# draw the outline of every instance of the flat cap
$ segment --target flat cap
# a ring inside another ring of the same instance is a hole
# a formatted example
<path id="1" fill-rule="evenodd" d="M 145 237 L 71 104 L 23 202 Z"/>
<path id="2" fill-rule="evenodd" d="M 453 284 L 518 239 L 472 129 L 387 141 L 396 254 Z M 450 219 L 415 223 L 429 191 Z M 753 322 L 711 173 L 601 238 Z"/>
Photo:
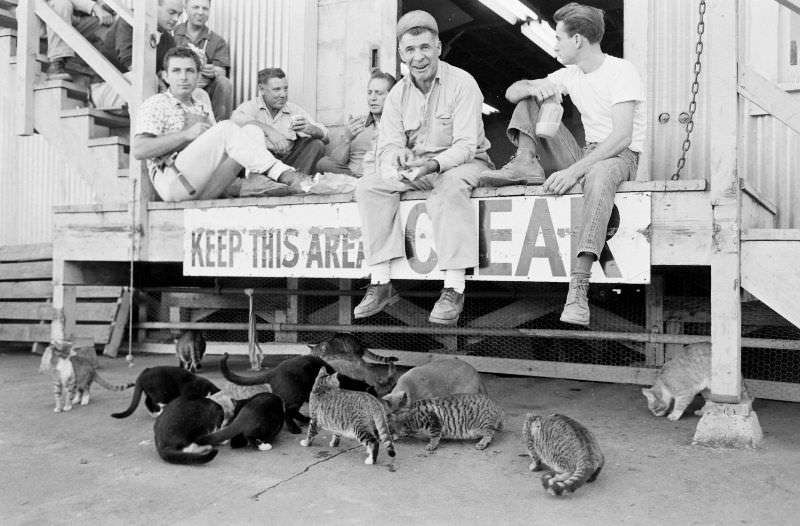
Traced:
<path id="1" fill-rule="evenodd" d="M 436 21 L 430 13 L 420 10 L 414 10 L 405 14 L 398 20 L 396 28 L 396 35 L 398 39 L 403 36 L 406 32 L 415 27 L 420 27 L 428 29 L 438 34 L 438 26 Z"/>

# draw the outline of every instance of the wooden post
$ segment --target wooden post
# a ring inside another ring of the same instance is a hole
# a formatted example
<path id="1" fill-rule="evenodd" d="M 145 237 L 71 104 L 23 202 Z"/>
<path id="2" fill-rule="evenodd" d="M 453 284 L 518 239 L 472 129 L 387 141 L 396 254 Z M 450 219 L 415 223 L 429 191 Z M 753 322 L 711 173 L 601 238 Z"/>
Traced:
<path id="1" fill-rule="evenodd" d="M 353 313 L 352 296 L 347 295 L 345 296 L 339 296 L 338 301 L 338 323 L 344 325 L 350 325 L 353 321 Z M 340 291 L 349 291 L 352 287 L 352 279 L 339 279 L 338 282 Z"/>
<path id="2" fill-rule="evenodd" d="M 34 133 L 34 97 L 33 86 L 38 65 L 36 61 L 39 45 L 39 23 L 35 14 L 35 0 L 20 0 L 16 9 L 17 24 L 16 79 L 16 131 L 18 135 L 30 135 Z"/>
<path id="3" fill-rule="evenodd" d="M 275 314 L 275 319 L 276 323 L 284 323 L 295 324 L 299 323 L 300 313 L 302 309 L 302 298 L 297 295 L 287 295 L 286 300 L 286 311 L 278 310 Z M 298 342 L 298 333 L 295 331 L 275 332 L 275 342 L 294 343 Z M 290 290 L 297 290 L 299 287 L 299 278 L 287 278 L 287 288 Z"/>
<path id="4" fill-rule="evenodd" d="M 709 0 L 705 23 L 708 35 L 704 65 L 708 122 L 711 139 L 709 143 L 710 188 L 712 212 L 711 299 L 711 321 L 712 361 L 711 401 L 725 403 L 739 403 L 741 394 L 741 314 L 740 291 L 740 228 L 741 200 L 739 176 L 737 172 L 738 112 L 737 76 L 738 48 L 737 23 L 737 3 L 724 0 Z"/>
<path id="5" fill-rule="evenodd" d="M 652 273 L 651 278 L 651 283 L 646 288 L 646 317 L 645 330 L 654 333 L 662 333 L 664 330 L 664 307 L 663 303 L 664 295 L 664 276 L 661 274 Z M 664 344 L 660 343 L 646 343 L 645 348 L 646 366 L 661 365 L 664 363 Z"/>

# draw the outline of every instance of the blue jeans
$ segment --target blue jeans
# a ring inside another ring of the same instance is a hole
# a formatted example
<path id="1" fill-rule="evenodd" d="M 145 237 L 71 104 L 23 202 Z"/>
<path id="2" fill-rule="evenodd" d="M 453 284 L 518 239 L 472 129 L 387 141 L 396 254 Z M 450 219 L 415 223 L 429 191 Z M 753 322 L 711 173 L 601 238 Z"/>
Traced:
<path id="1" fill-rule="evenodd" d="M 629 180 L 635 176 L 638 166 L 639 153 L 626 149 L 614 157 L 596 162 L 586 174 L 582 183 L 584 195 L 582 219 L 578 233 L 579 239 L 577 254 L 590 253 L 599 258 L 606 241 L 606 232 L 613 207 L 616 190 L 622 182 Z M 507 134 L 511 142 L 517 146 L 519 134 L 523 133 L 532 138 L 536 146 L 536 152 L 548 177 L 552 172 L 566 168 L 585 156 L 597 147 L 597 143 L 591 143 L 581 149 L 571 133 L 562 122 L 556 135 L 550 139 L 538 138 L 534 132 L 539 112 L 539 106 L 534 98 L 526 98 L 518 103 L 508 125 Z"/>

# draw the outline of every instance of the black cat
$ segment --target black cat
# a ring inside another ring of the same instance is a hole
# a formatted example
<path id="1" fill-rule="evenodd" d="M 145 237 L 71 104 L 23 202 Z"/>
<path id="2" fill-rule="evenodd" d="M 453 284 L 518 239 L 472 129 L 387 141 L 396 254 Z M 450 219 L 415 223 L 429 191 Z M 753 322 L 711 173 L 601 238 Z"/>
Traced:
<path id="1" fill-rule="evenodd" d="M 220 427 L 224 417 L 222 407 L 210 399 L 188 395 L 182 395 L 169 402 L 157 419 L 154 426 L 155 447 L 160 457 L 169 463 L 192 465 L 208 463 L 217 455 L 218 451 L 211 445 L 197 445 L 197 439 L 212 432 Z"/>
<path id="2" fill-rule="evenodd" d="M 132 399 L 130 405 L 125 411 L 111 414 L 115 418 L 124 418 L 130 416 L 139 404 L 143 391 L 145 395 L 145 405 L 152 414 L 158 414 L 164 406 L 180 395 L 189 395 L 197 397 L 203 397 L 220 391 L 212 382 L 205 378 L 175 366 L 156 366 L 142 371 L 136 381 Z"/>
<path id="3" fill-rule="evenodd" d="M 308 423 L 309 419 L 300 413 L 300 409 L 304 403 L 308 402 L 310 394 L 320 368 L 324 367 L 328 373 L 332 374 L 335 370 L 319 357 L 308 355 L 293 357 L 285 360 L 269 371 L 246 376 L 242 376 L 232 372 L 227 365 L 228 354 L 226 353 L 220 363 L 220 369 L 224 377 L 235 384 L 244 385 L 251 385 L 270 384 L 271 392 L 283 399 L 285 410 L 285 419 L 287 430 L 293 434 L 299 434 L 301 430 L 295 422 Z M 365 382 L 340 375 L 341 388 L 350 390 L 365 391 L 376 396 L 374 389 Z"/>
<path id="4" fill-rule="evenodd" d="M 282 428 L 285 416 L 283 402 L 277 395 L 270 393 L 260 393 L 246 400 L 237 401 L 232 422 L 225 428 L 197 439 L 196 444 L 201 445 L 216 445 L 230 439 L 231 448 L 240 448 L 250 445 L 255 446 L 264 451 L 272 448 L 271 442 L 278 434 Z"/>

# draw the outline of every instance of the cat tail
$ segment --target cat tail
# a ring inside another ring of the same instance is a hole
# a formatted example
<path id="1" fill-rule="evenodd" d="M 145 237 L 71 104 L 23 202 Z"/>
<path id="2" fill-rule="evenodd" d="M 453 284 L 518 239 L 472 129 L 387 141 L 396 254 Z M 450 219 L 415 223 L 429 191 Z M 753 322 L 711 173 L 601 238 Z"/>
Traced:
<path id="1" fill-rule="evenodd" d="M 375 419 L 376 428 L 379 440 L 382 442 L 387 454 L 391 457 L 395 457 L 396 454 L 392 438 L 392 435 L 389 428 L 385 414 L 382 410 L 380 416 Z"/>
<path id="2" fill-rule="evenodd" d="M 98 384 L 107 389 L 113 391 L 122 391 L 130 388 L 135 386 L 135 383 L 128 383 L 117 385 L 112 384 L 106 380 L 102 378 L 99 374 L 95 374 L 94 379 Z"/>
<path id="3" fill-rule="evenodd" d="M 242 376 L 231 371 L 227 363 L 229 356 L 226 352 L 220 362 L 220 370 L 225 378 L 235 384 L 242 385 L 259 385 L 269 383 L 270 377 L 269 371 L 268 371 L 254 375 Z"/>
<path id="4" fill-rule="evenodd" d="M 219 430 L 202 436 L 195 440 L 195 443 L 199 445 L 217 445 L 222 443 L 227 440 L 231 440 L 238 435 L 242 434 L 241 423 L 240 421 L 235 420 L 229 425 Z"/>
<path id="5" fill-rule="evenodd" d="M 198 465 L 207 463 L 214 459 L 218 454 L 218 450 L 210 446 L 204 446 L 195 451 L 186 451 L 172 447 L 166 446 L 157 448 L 159 456 L 164 460 L 172 464 L 191 465 Z"/>
<path id="6" fill-rule="evenodd" d="M 120 419 L 125 418 L 129 416 L 134 412 L 138 405 L 140 401 L 142 395 L 143 389 L 138 378 L 134 386 L 134 391 L 132 397 L 131 402 L 128 408 L 122 412 L 114 413 L 111 414 L 112 417 Z"/>
<path id="7" fill-rule="evenodd" d="M 365 356 L 374 361 L 385 364 L 391 364 L 394 362 L 398 361 L 398 358 L 394 356 L 385 357 L 374 353 L 368 349 L 364 348 L 364 356 Z"/>
<path id="8" fill-rule="evenodd" d="M 552 471 L 548 471 L 541 476 L 543 486 L 550 494 L 558 496 L 570 494 L 586 483 L 593 473 L 594 469 L 589 462 L 579 462 L 574 472 L 570 474 L 566 473 L 561 475 L 557 475 Z"/>

